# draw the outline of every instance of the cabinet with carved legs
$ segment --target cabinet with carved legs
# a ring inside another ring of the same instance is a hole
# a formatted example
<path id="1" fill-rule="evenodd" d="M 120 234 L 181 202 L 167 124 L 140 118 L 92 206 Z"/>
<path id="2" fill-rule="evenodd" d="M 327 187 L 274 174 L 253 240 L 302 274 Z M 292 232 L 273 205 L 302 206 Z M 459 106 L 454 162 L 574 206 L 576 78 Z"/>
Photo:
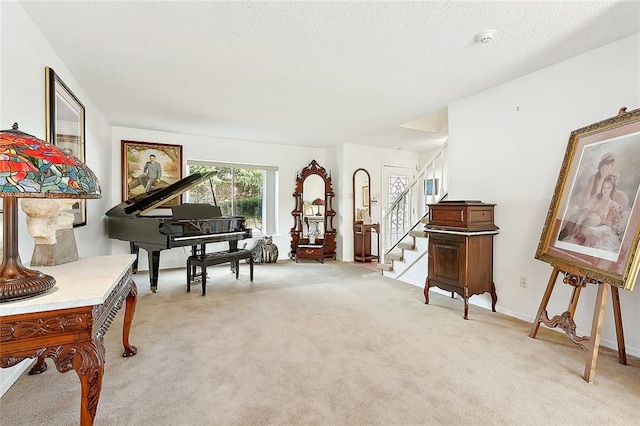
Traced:
<path id="1" fill-rule="evenodd" d="M 429 304 L 429 289 L 434 286 L 457 294 L 464 299 L 464 319 L 468 319 L 468 300 L 471 296 L 488 292 L 491 296 L 492 308 L 494 312 L 497 298 L 493 276 L 493 238 L 497 233 L 497 228 L 493 223 L 493 205 L 476 202 L 453 201 L 430 205 L 430 220 L 426 228 L 429 240 L 428 245 L 428 274 L 424 289 L 425 303 Z"/>

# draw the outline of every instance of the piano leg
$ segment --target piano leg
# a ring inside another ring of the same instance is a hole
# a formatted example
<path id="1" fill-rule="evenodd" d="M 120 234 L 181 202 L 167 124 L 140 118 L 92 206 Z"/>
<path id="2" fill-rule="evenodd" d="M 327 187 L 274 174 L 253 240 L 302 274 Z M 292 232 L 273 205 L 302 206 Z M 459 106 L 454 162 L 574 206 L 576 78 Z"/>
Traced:
<path id="1" fill-rule="evenodd" d="M 160 251 L 158 250 L 149 250 L 147 249 L 149 268 L 150 290 L 154 293 L 158 292 L 157 291 L 158 275 L 159 271 Z"/>
<path id="2" fill-rule="evenodd" d="M 135 242 L 130 242 L 130 250 L 131 254 L 135 254 L 136 257 L 132 266 L 132 271 L 134 274 L 137 273 L 138 263 L 139 250 L 139 246 L 134 243 Z"/>

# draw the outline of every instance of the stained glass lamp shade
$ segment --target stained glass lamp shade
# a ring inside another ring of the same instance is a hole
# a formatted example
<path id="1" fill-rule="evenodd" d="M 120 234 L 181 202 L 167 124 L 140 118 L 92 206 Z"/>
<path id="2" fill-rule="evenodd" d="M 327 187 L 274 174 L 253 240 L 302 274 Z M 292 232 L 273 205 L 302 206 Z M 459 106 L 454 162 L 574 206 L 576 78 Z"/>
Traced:
<path id="1" fill-rule="evenodd" d="M 33 296 L 51 289 L 55 284 L 55 279 L 38 271 L 26 268 L 22 265 L 18 251 L 17 217 L 18 213 L 18 198 L 101 198 L 101 190 L 96 176 L 86 165 L 73 156 L 65 153 L 55 146 L 18 130 L 18 125 L 14 124 L 12 130 L 0 131 L 0 197 L 3 197 L 4 216 L 3 225 L 3 236 L 4 250 L 2 262 L 0 266 L 0 302 Z"/>

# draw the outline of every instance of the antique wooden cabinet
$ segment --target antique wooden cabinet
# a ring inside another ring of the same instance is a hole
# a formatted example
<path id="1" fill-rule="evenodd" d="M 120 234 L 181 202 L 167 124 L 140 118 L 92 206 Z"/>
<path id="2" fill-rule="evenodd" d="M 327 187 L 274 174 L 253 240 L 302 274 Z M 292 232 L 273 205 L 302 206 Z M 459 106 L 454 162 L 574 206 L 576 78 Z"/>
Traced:
<path id="1" fill-rule="evenodd" d="M 428 227 L 434 229 L 438 229 L 468 231 L 481 231 L 494 230 L 498 229 L 494 223 L 494 208 L 495 204 L 488 204 L 477 201 L 443 201 L 436 204 L 429 204 L 429 220 Z"/>
<path id="2" fill-rule="evenodd" d="M 459 294 L 464 299 L 464 319 L 468 319 L 468 300 L 470 296 L 490 292 L 492 300 L 492 309 L 494 313 L 497 297 L 493 280 L 493 238 L 498 232 L 493 220 L 494 204 L 488 204 L 477 201 L 444 201 L 437 204 L 430 204 L 429 222 L 425 230 L 428 234 L 428 274 L 424 289 L 425 303 L 429 304 L 429 287 L 436 287 Z"/>

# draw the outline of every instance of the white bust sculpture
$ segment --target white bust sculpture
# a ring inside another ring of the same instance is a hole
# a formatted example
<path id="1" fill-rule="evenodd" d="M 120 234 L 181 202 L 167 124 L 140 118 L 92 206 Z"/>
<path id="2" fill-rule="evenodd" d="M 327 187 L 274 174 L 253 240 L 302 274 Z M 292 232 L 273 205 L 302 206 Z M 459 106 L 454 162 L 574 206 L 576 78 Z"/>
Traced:
<path id="1" fill-rule="evenodd" d="M 75 216 L 69 211 L 73 205 L 78 200 L 61 198 L 59 199 L 32 199 L 26 198 L 21 200 L 22 209 L 27 215 L 27 228 L 31 237 L 35 239 L 35 244 L 54 244 L 57 242 L 56 233 L 58 230 L 72 228 Z"/>

